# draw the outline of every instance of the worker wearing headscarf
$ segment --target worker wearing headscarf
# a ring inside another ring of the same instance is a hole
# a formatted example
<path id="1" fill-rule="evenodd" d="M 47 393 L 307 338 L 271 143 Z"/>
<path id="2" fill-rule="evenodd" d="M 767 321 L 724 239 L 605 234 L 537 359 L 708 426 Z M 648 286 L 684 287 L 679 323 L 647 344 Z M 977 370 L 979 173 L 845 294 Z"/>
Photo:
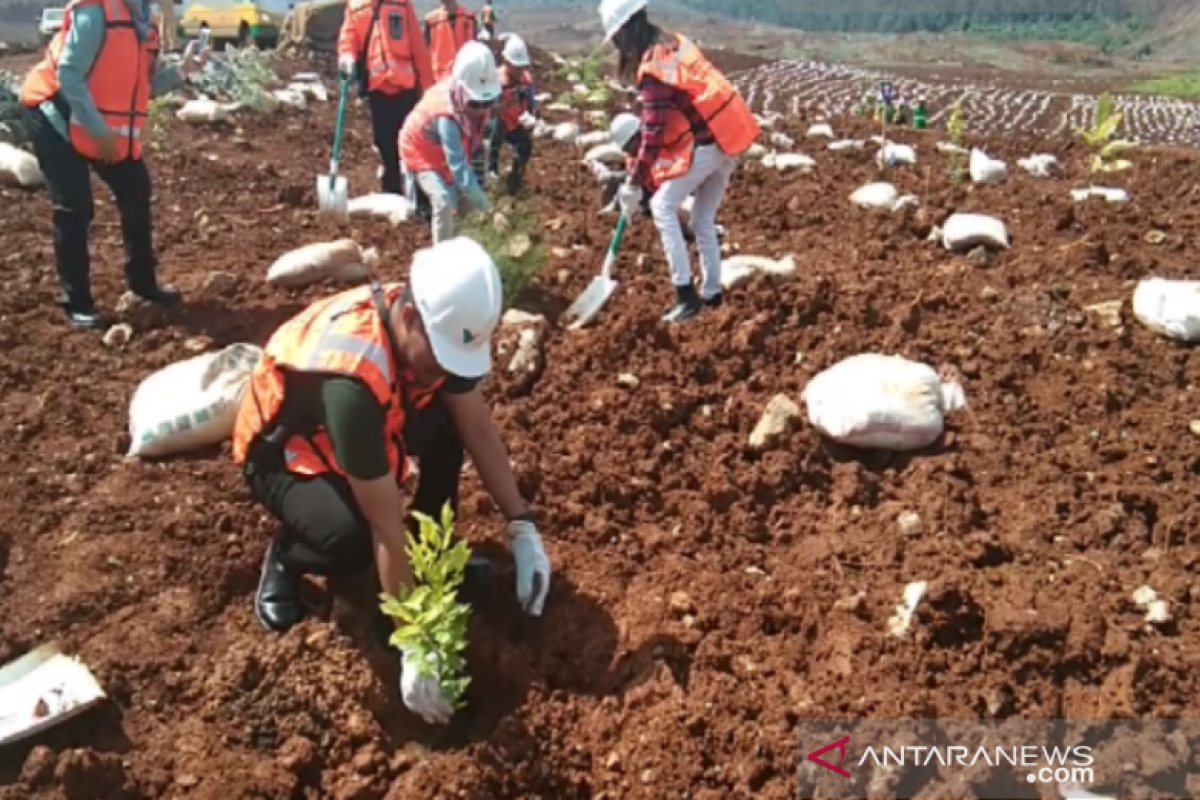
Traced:
<path id="1" fill-rule="evenodd" d="M 670 269 L 676 300 L 663 319 L 671 323 L 692 319 L 704 306 L 717 307 L 722 303 L 721 258 L 716 217 L 738 157 L 754 143 L 761 130 L 734 86 L 708 61 L 694 43 L 679 34 L 667 34 L 649 21 L 646 11 L 647 0 L 602 0 L 599 10 L 606 36 L 619 51 L 621 78 L 636 81 L 641 100 L 639 153 L 632 177 L 618 194 L 622 209 L 630 216 L 635 216 L 644 190 L 654 192 L 650 204 Z M 686 242 L 678 215 L 685 201 L 693 194 L 695 199 L 691 215 L 703 276 L 700 292 L 694 287 Z"/>
<path id="2" fill-rule="evenodd" d="M 471 162 L 484 154 L 486 127 L 502 92 L 494 56 L 487 46 L 478 42 L 470 42 L 459 51 L 452 74 L 427 92 L 407 121 L 400 135 L 400 152 L 406 170 L 411 178 L 408 182 L 412 192 L 422 194 L 431 205 L 433 242 L 437 243 L 453 237 L 456 216 L 460 213 L 460 195 L 477 211 L 491 212 L 491 205 Z M 420 196 L 410 198 L 419 203 Z"/>

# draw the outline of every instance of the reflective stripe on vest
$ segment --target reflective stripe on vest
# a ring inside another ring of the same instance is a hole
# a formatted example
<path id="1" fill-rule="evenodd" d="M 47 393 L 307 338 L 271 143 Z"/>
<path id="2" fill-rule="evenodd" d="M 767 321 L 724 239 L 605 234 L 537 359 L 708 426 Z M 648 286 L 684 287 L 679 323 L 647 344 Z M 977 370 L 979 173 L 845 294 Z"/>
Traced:
<path id="1" fill-rule="evenodd" d="M 363 42 L 370 30 L 371 39 L 366 45 L 366 67 L 368 78 L 368 91 L 389 88 L 401 91 L 418 86 L 418 75 L 413 62 L 412 47 L 412 37 L 420 35 L 418 31 L 407 31 L 407 23 L 410 12 L 407 0 L 380 0 L 379 17 L 372 29 L 371 21 L 375 11 L 374 0 L 354 0 L 347 8 L 358 41 Z M 401 20 L 400 39 L 393 38 L 389 18 L 393 14 L 399 15 Z M 360 54 L 354 53 L 356 60 Z"/>

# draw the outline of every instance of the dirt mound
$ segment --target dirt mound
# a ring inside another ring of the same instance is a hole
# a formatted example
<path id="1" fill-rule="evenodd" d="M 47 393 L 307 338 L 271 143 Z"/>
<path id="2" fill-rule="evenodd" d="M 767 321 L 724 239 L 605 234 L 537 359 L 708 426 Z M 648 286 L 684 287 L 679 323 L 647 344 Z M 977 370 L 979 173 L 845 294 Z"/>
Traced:
<path id="1" fill-rule="evenodd" d="M 154 369 L 190 355 L 197 339 L 262 343 L 279 323 L 332 287 L 276 292 L 262 282 L 270 261 L 295 245 L 348 235 L 381 251 L 380 277 L 402 279 L 413 250 L 429 241 L 423 226 L 333 225 L 315 215 L 314 178 L 327 164 L 333 113 L 314 111 L 208 130 L 172 124 L 152 162 L 163 277 L 185 291 L 186 307 L 138 332 L 122 350 L 64 329 L 57 308 L 46 194 L 0 190 L 4 291 L 0 309 L 0 659 L 56 638 L 94 667 L 113 702 L 36 742 L 0 753 L 0 798 L 398 798 L 793 797 L 797 719 L 848 716 L 1189 717 L 1197 711 L 1196 580 L 1195 440 L 1190 434 L 1198 354 L 1148 333 L 1127 316 L 1115 330 L 1085 306 L 1130 296 L 1131 281 L 1148 275 L 1198 278 L 1200 162 L 1168 151 L 1135 152 L 1136 169 L 1113 180 L 1132 192 L 1129 206 L 1073 205 L 1067 189 L 1088 182 L 1074 144 L 985 141 L 989 154 L 1010 160 L 1049 148 L 1067 161 L 1075 178 L 1035 180 L 1015 171 L 1008 185 L 974 188 L 949 185 L 932 135 L 896 134 L 919 145 L 920 165 L 887 176 L 925 205 L 895 216 L 854 210 L 846 196 L 879 175 L 869 156 L 800 145 L 820 163 L 812 176 L 743 166 L 721 213 L 731 244 L 745 254 L 797 257 L 797 279 L 778 286 L 760 278 L 694 323 L 673 329 L 657 321 L 670 300 L 666 267 L 650 223 L 634 224 L 616 272 L 622 286 L 596 331 L 549 335 L 545 371 L 534 384 L 501 370 L 488 383 L 521 480 L 540 512 L 556 582 L 540 626 L 519 625 L 507 574 L 473 625 L 471 712 L 448 730 L 430 730 L 403 710 L 396 695 L 396 658 L 369 637 L 351 600 L 282 637 L 263 633 L 250 604 L 271 521 L 248 501 L 226 447 L 160 464 L 126 463 L 126 408 L 136 385 Z M 763 453 L 745 444 L 767 400 L 780 391 L 796 399 L 812 375 L 847 355 L 890 351 L 960 372 L 970 405 L 935 449 L 911 456 L 851 453 L 824 443 L 806 423 Z M 554 316 L 598 270 L 614 219 L 597 217 L 596 193 L 574 151 L 539 140 L 529 180 L 549 257 L 540 288 L 522 302 Z M 930 228 L 955 210 L 991 212 L 1008 222 L 1015 247 L 979 267 L 924 240 Z M 97 300 L 110 308 L 120 295 L 121 242 L 111 199 L 99 190 L 92 245 Z M 345 158 L 354 194 L 377 186 L 365 109 L 354 109 Z M 501 519 L 473 477 L 463 503 L 463 532 L 475 542 L 497 541 Z M 910 580 L 932 583 L 909 640 L 889 638 L 885 621 Z M 1172 603 L 1173 625 L 1149 630 L 1129 595 L 1145 583 Z M 835 121 L 839 135 L 870 136 L 872 129 Z M 904 511 L 921 517 L 915 535 L 896 525 Z M 230 287 L 208 282 L 213 271 L 233 275 Z"/>

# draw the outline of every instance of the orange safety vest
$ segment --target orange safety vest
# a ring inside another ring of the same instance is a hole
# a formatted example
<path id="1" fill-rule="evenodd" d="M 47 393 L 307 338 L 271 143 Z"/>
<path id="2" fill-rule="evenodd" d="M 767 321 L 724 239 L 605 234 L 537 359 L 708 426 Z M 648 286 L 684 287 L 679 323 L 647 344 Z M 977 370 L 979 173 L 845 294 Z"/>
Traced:
<path id="1" fill-rule="evenodd" d="M 61 28 L 53 37 L 42 60 L 27 76 L 22 89 L 21 102 L 25 107 L 34 108 L 59 97 L 57 70 L 74 10 L 89 7 L 101 7 L 105 15 L 104 42 L 87 77 L 87 84 L 92 100 L 116 142 L 120 160 L 141 158 L 142 152 L 140 139 L 147 115 L 160 46 L 159 34 L 156 25 L 150 24 L 145 41 L 139 41 L 136 27 L 124 0 L 75 0 L 68 5 Z M 68 128 L 70 141 L 79 154 L 91 160 L 99 157 L 99 147 L 79 119 L 71 118 Z"/>
<path id="2" fill-rule="evenodd" d="M 272 433 L 285 402 L 285 380 L 287 372 L 312 372 L 357 378 L 367 385 L 386 410 L 385 438 L 391 470 L 401 484 L 408 478 L 403 440 L 406 411 L 428 407 L 443 380 L 430 387 L 418 387 L 411 371 L 396 364 L 386 327 L 386 313 L 404 292 L 404 283 L 356 287 L 313 304 L 278 329 L 267 342 L 263 358 L 253 372 L 239 408 L 233 432 L 233 457 L 236 464 L 245 465 L 253 442 Z M 286 469 L 293 474 L 318 475 L 333 472 L 344 477 L 345 471 L 338 465 L 326 432 L 320 429 L 312 432 L 294 434 L 283 443 Z"/>
<path id="3" fill-rule="evenodd" d="M 704 56 L 692 42 L 676 33 L 674 46 L 657 45 L 646 53 L 638 69 L 637 81 L 650 77 L 684 92 L 701 118 L 707 125 L 717 145 L 729 157 L 739 156 L 753 144 L 760 134 L 760 128 L 747 105 L 735 88 Z M 665 145 L 653 170 L 652 178 L 656 186 L 687 173 L 691 166 L 695 147 L 693 132 L 687 117 L 682 111 L 673 111 L 665 131 Z"/>
<path id="4" fill-rule="evenodd" d="M 505 131 L 512 131 L 520 126 L 520 117 L 528 110 L 532 79 L 528 70 L 519 69 L 504 63 L 499 70 L 502 91 L 499 107 L 499 119 Z"/>
<path id="5" fill-rule="evenodd" d="M 426 19 L 430 36 L 430 50 L 434 80 L 439 81 L 451 74 L 456 55 L 463 45 L 474 40 L 476 33 L 476 15 L 460 6 L 452 19 L 444 7 L 440 7 L 427 14 Z"/>
<path id="6" fill-rule="evenodd" d="M 368 90 L 394 94 L 414 88 L 425 88 L 433 82 L 428 49 L 420 32 L 416 30 L 417 18 L 408 0 L 349 0 L 338 39 L 338 58 L 349 56 L 357 61 L 365 56 L 365 68 L 368 74 Z M 376 1 L 379 5 L 378 19 L 373 29 L 371 23 L 374 16 Z M 371 38 L 367 41 L 369 30 Z"/>
<path id="7" fill-rule="evenodd" d="M 399 138 L 400 155 L 406 171 L 413 173 L 428 171 L 436 171 L 451 188 L 455 186 L 454 178 L 449 168 L 438 129 L 438 120 L 445 118 L 454 119 L 450 98 L 450 89 L 453 79 L 447 78 L 425 93 L 403 125 Z M 482 143 L 482 132 L 478 133 L 473 137 L 456 122 L 462 132 L 464 149 L 468 159 L 472 158 Z"/>

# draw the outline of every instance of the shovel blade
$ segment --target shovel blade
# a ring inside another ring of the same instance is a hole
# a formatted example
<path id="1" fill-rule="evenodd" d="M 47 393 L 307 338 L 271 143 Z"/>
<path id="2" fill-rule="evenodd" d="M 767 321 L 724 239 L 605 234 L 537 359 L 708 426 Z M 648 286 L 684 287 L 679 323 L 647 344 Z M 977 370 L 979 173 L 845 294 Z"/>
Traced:
<path id="1" fill-rule="evenodd" d="M 569 321 L 568 328 L 572 330 L 578 330 L 591 322 L 598 314 L 616 289 L 617 282 L 609 277 L 602 275 L 596 277 L 563 315 L 563 319 Z"/>
<path id="2" fill-rule="evenodd" d="M 317 193 L 319 210 L 323 213 L 338 217 L 344 218 L 348 216 L 348 187 L 346 178 L 338 175 L 331 184 L 329 175 L 324 175 L 317 178 Z"/>

